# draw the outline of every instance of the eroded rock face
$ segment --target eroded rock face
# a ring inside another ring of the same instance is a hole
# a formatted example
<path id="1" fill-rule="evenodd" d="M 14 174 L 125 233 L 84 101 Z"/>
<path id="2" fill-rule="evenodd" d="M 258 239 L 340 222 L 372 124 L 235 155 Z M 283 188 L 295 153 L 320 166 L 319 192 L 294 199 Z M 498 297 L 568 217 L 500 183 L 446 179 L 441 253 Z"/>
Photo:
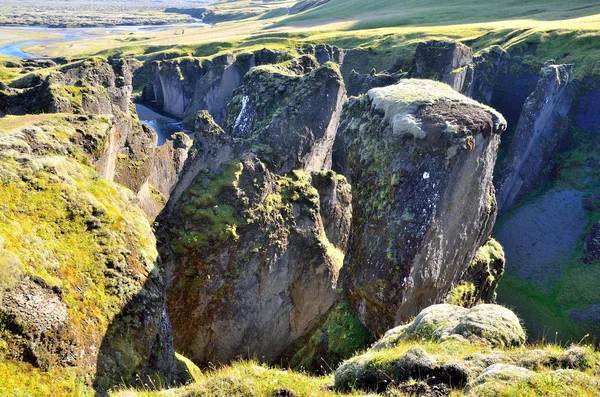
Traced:
<path id="1" fill-rule="evenodd" d="M 412 67 L 409 73 L 412 78 L 424 78 L 437 80 L 446 83 L 458 92 L 462 91 L 464 85 L 468 74 L 468 67 L 473 61 L 473 54 L 471 48 L 461 43 L 449 40 L 438 41 L 432 40 L 418 44 L 414 58 Z"/>
<path id="2" fill-rule="evenodd" d="M 367 95 L 349 101 L 344 109 L 338 134 L 336 164 L 348 177 L 353 187 L 353 235 L 342 272 L 342 282 L 348 303 L 372 333 L 380 334 L 394 325 L 405 321 L 432 303 L 441 301 L 452 286 L 456 284 L 474 257 L 477 250 L 488 238 L 496 216 L 492 177 L 500 135 L 507 125 L 500 114 L 457 93 L 445 84 L 426 80 L 407 79 L 394 86 L 370 90 Z"/>
<path id="3" fill-rule="evenodd" d="M 188 155 L 188 150 L 190 143 L 190 139 L 184 132 L 178 132 L 165 141 L 163 145 L 155 148 L 153 154 L 152 169 L 147 181 L 140 189 L 137 195 L 141 206 L 144 210 L 151 220 L 155 218 L 165 205 L 170 195 L 171 189 L 177 181 L 182 170 Z"/>
<path id="4" fill-rule="evenodd" d="M 319 64 L 323 65 L 327 62 L 333 62 L 339 65 L 343 63 L 345 52 L 344 50 L 337 47 L 326 44 L 319 44 L 315 46 L 309 44 L 303 48 L 303 53 L 314 55 Z"/>
<path id="5" fill-rule="evenodd" d="M 231 132 L 232 137 L 241 139 L 276 172 L 288 172 L 294 169 L 303 169 L 311 171 L 331 168 L 331 152 L 345 95 L 345 87 L 338 67 L 330 62 L 304 76 L 294 75 L 281 68 L 267 66 L 255 68 L 245 76 L 245 83 L 239 94 L 231 101 L 227 123 L 227 127 Z"/>
<path id="6" fill-rule="evenodd" d="M 572 100 L 571 65 L 555 65 L 549 62 L 541 69 L 539 81 L 533 93 L 527 98 L 509 147 L 507 156 L 499 175 L 497 185 L 497 193 L 499 210 L 507 209 L 515 203 L 526 194 L 541 186 L 546 179 L 544 169 L 558 144 L 566 132 L 567 122 L 566 116 L 570 108 Z"/>
<path id="7" fill-rule="evenodd" d="M 272 173 L 255 155 L 248 155 L 239 160 L 235 159 L 223 163 L 213 171 L 202 169 L 169 211 L 168 218 L 160 216 L 159 249 L 170 275 L 169 301 L 176 348 L 198 364 L 225 363 L 237 357 L 253 356 L 268 362 L 274 361 L 296 340 L 311 330 L 332 305 L 336 296 L 335 288 L 340 264 L 336 246 L 328 240 L 322 216 L 319 193 L 312 185 L 313 176 L 300 170 L 283 176 Z M 345 202 L 349 197 L 335 197 L 331 191 L 328 201 L 332 215 L 348 211 L 335 202 Z M 330 184 L 346 184 L 332 173 L 315 175 L 315 179 L 331 178 Z M 347 212 L 333 227 L 341 230 L 350 220 Z M 343 192 L 350 188 L 344 185 Z"/>
<path id="8" fill-rule="evenodd" d="M 126 60 L 110 62 L 95 58 L 62 66 L 43 80 L 29 79 L 24 87 L 11 89 L 4 96 L 0 94 L 0 105 L 6 105 L 3 111 L 10 114 L 43 113 L 69 113 L 80 114 L 83 122 L 90 115 L 105 116 L 111 125 L 106 141 L 93 155 L 98 170 L 105 179 L 118 182 L 137 192 L 146 181 L 151 171 L 152 154 L 156 143 L 156 132 L 140 124 L 131 101 L 132 85 L 132 70 L 137 66 Z M 81 127 L 78 132 L 82 135 L 93 135 L 98 132 Z"/>
<path id="9" fill-rule="evenodd" d="M 461 92 L 470 97 L 482 103 L 490 105 L 492 100 L 498 79 L 501 71 L 508 57 L 507 53 L 500 46 L 494 46 L 489 49 L 482 52 L 474 57 L 472 64 L 468 66 L 467 73 L 463 87 Z"/>

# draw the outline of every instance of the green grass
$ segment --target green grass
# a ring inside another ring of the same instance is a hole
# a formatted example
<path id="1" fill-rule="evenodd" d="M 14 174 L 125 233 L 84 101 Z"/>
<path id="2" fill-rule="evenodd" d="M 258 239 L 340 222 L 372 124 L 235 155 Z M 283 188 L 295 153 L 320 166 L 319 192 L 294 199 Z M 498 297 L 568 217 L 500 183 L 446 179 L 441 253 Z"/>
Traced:
<path id="1" fill-rule="evenodd" d="M 410 349 L 419 349 L 434 358 L 438 364 L 463 362 L 473 379 L 487 367 L 486 360 L 490 360 L 525 367 L 536 372 L 528 382 L 506 382 L 501 379 L 487 384 L 474 395 L 499 396 L 576 396 L 591 397 L 596 395 L 595 385 L 598 380 L 597 375 L 600 363 L 600 358 L 591 346 L 579 346 L 575 355 L 570 351 L 553 344 L 538 344 L 502 349 L 479 344 L 452 342 L 438 343 L 427 341 L 404 341 L 393 347 L 375 352 L 369 351 L 353 358 L 347 362 L 364 363 L 362 374 L 373 372 L 373 376 L 385 376 L 379 374 L 393 374 L 395 364 Z M 283 368 L 266 366 L 255 361 L 238 361 L 229 365 L 205 371 L 190 385 L 165 391 L 154 390 L 151 385 L 141 389 L 126 389 L 112 393 L 110 397 L 192 397 L 243 396 L 270 397 L 276 395 L 291 395 L 299 397 L 320 396 L 365 396 L 365 391 L 352 389 L 344 393 L 333 388 L 334 381 L 332 373 L 322 376 L 310 376 L 305 373 Z M 562 368 L 576 368 L 575 376 L 567 381 L 561 381 L 559 377 L 550 371 Z M 452 390 L 452 396 L 456 397 L 468 395 L 464 389 Z M 389 395 L 404 396 L 397 392 Z M 496 395 L 489 391 L 494 390 Z"/>
<path id="2" fill-rule="evenodd" d="M 588 0 L 573 2 L 566 2 L 559 0 L 532 0 L 524 2 L 519 2 L 512 0 L 501 0 L 493 3 L 493 8 L 487 0 L 447 0 L 442 3 L 435 0 L 426 0 L 417 2 L 408 0 L 379 0 L 375 7 L 372 3 L 361 0 L 333 0 L 325 4 L 304 13 L 286 18 L 282 23 L 287 24 L 303 21 L 313 21 L 321 19 L 340 19 L 353 21 L 352 29 L 365 29 L 411 25 L 446 25 L 504 21 L 505 20 L 526 20 L 530 19 L 548 21 L 572 19 L 600 13 L 600 4 L 595 1 Z"/>
<path id="3" fill-rule="evenodd" d="M 290 394 L 274 394 L 289 391 L 292 395 L 310 397 L 315 396 L 359 396 L 359 393 L 340 394 L 331 391 L 327 388 L 332 384 L 332 376 L 313 377 L 301 372 L 262 365 L 255 361 L 239 361 L 217 369 L 205 371 L 193 384 L 180 388 L 162 392 L 152 390 L 151 386 L 146 390 L 127 390 L 111 394 L 111 397 L 125 397 L 129 396 L 146 397 L 210 397 L 235 396 L 270 397 L 276 395 L 290 395 Z"/>
<path id="4" fill-rule="evenodd" d="M 55 369 L 48 371 L 42 371 L 26 363 L 9 360 L 0 360 L 0 395 L 4 397 L 34 397 L 63 396 L 92 397 L 96 394 L 93 389 L 85 385 L 80 376 L 79 370 L 74 368 L 59 369 Z"/>

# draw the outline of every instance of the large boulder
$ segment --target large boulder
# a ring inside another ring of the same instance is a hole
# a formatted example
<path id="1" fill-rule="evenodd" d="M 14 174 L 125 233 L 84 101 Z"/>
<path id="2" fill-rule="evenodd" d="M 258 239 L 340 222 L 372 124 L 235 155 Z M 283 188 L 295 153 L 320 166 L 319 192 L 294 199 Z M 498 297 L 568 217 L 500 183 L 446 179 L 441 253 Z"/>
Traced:
<path id="1" fill-rule="evenodd" d="M 414 339 L 422 339 L 438 341 L 453 339 L 464 341 L 469 340 L 501 347 L 518 346 L 525 342 L 526 335 L 516 315 L 510 310 L 498 305 L 484 304 L 468 309 L 459 306 L 446 304 L 440 304 L 428 307 L 419 313 L 412 322 L 397 327 L 390 330 L 373 346 L 372 350 L 379 350 L 392 347 L 403 341 Z"/>
<path id="2" fill-rule="evenodd" d="M 412 78 L 424 78 L 437 80 L 446 83 L 457 91 L 461 92 L 469 74 L 468 66 L 473 62 L 473 53 L 470 47 L 458 42 L 450 40 L 430 40 L 418 44 L 413 61 L 413 64 L 409 73 Z"/>
<path id="3" fill-rule="evenodd" d="M 347 175 L 353 186 L 353 235 L 342 272 L 342 283 L 349 305 L 371 332 L 381 334 L 393 326 L 407 320 L 432 303 L 442 301 L 452 286 L 457 284 L 480 246 L 488 239 L 496 214 L 492 177 L 500 135 L 506 126 L 500 114 L 458 93 L 445 84 L 434 81 L 407 79 L 394 86 L 370 90 L 368 94 L 349 101 L 344 109 L 336 143 L 335 168 Z"/>
<path id="4" fill-rule="evenodd" d="M 468 374 L 463 365 L 451 362 L 439 362 L 419 346 L 412 346 L 398 357 L 385 357 L 370 353 L 357 356 L 343 363 L 335 372 L 335 389 L 346 391 L 357 389 L 379 392 L 384 392 L 391 385 L 401 385 L 411 381 L 427 381 L 434 384 L 440 384 L 448 387 L 459 388 L 464 387 L 468 380 Z"/>
<path id="5" fill-rule="evenodd" d="M 548 62 L 542 67 L 537 85 L 533 93 L 527 98 L 509 147 L 506 158 L 499 173 L 497 185 L 497 195 L 499 210 L 506 210 L 525 195 L 542 186 L 548 177 L 545 173 L 545 169 L 560 140 L 564 138 L 566 132 L 567 122 L 566 116 L 570 108 L 572 100 L 571 65 L 558 65 Z"/>

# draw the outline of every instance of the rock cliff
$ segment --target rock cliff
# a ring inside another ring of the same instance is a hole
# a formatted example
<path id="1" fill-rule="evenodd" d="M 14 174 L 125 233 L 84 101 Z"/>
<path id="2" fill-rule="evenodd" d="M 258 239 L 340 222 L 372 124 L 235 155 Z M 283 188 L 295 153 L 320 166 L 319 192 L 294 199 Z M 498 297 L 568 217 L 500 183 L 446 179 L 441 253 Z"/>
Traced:
<path id="1" fill-rule="evenodd" d="M 344 109 L 338 134 L 336 164 L 340 171 L 347 175 L 353 187 L 353 216 L 352 237 L 341 276 L 342 284 L 348 304 L 372 333 L 379 334 L 394 325 L 405 321 L 426 306 L 443 300 L 451 287 L 457 283 L 480 247 L 488 238 L 496 216 L 496 206 L 492 182 L 492 175 L 500 134 L 506 127 L 503 117 L 495 111 L 461 95 L 445 84 L 426 80 L 407 79 L 394 86 L 374 89 L 359 98 L 349 100 Z"/>
<path id="2" fill-rule="evenodd" d="M 557 146 L 566 133 L 567 121 L 566 117 L 572 102 L 571 65 L 556 65 L 548 63 L 540 70 L 540 78 L 534 92 L 527 98 L 510 144 L 504 165 L 498 177 L 497 190 L 498 204 L 500 210 L 510 207 L 526 194 L 541 186 L 547 177 L 544 173 L 544 169 Z"/>
<path id="3" fill-rule="evenodd" d="M 136 376 L 143 377 L 161 372 L 169 384 L 179 378 L 176 367 L 160 364 L 174 364 L 175 360 L 166 312 L 165 285 L 160 269 L 153 233 L 132 192 L 101 177 L 92 167 L 112 131 L 112 121 L 102 115 L 47 115 L 5 116 L 0 135 L 1 225 L 0 294 L 0 358 L 11 362 L 28 363 L 40 370 L 67 368 L 73 377 L 94 385 L 101 396 L 112 386 L 122 382 L 136 382 Z"/>
<path id="4" fill-rule="evenodd" d="M 462 91 L 464 85 L 468 74 L 468 67 L 473 61 L 473 53 L 470 47 L 455 41 L 449 40 L 440 41 L 430 40 L 417 45 L 412 67 L 409 73 L 410 77 L 417 78 L 424 78 L 436 80 L 446 83 L 458 92 Z"/>
<path id="5" fill-rule="evenodd" d="M 197 364 L 226 363 L 237 357 L 255 356 L 264 361 L 273 362 L 317 325 L 335 302 L 337 279 L 350 229 L 350 187 L 344 178 L 332 172 L 323 172 L 329 158 L 345 90 L 338 68 L 328 64 L 300 76 L 279 67 L 255 67 L 244 79 L 245 84 L 232 101 L 224 130 L 214 122 L 207 111 L 197 113 L 196 137 L 178 181 L 165 208 L 158 218 L 159 251 L 167 269 L 169 283 L 168 296 L 176 346 Z"/>

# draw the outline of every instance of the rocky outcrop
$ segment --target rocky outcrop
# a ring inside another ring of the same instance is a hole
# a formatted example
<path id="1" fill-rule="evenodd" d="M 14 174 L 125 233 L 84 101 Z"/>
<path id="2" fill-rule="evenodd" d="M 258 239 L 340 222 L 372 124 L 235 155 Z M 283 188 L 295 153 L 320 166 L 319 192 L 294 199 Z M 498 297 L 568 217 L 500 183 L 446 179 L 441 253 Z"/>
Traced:
<path id="1" fill-rule="evenodd" d="M 341 49 L 336 46 L 325 44 L 318 44 L 314 46 L 309 44 L 305 46 L 301 51 L 306 54 L 314 55 L 319 64 L 323 65 L 328 62 L 332 62 L 340 65 L 344 62 L 345 51 Z"/>
<path id="2" fill-rule="evenodd" d="M 368 94 L 348 102 L 342 115 L 336 147 L 336 167 L 347 175 L 353 187 L 353 214 L 352 238 L 341 276 L 346 298 L 351 308 L 373 334 L 380 334 L 394 325 L 407 320 L 428 305 L 443 300 L 451 287 L 457 283 L 480 247 L 488 238 L 495 219 L 496 211 L 492 177 L 500 135 L 507 125 L 500 114 L 461 95 L 444 84 L 426 80 L 407 79 L 394 86 L 370 90 Z"/>
<path id="3" fill-rule="evenodd" d="M 200 110 L 207 110 L 220 125 L 225 120 L 227 104 L 233 95 L 233 91 L 241 85 L 243 76 L 254 66 L 278 62 L 281 54 L 277 52 L 264 49 L 250 53 L 239 54 L 235 57 L 230 54 L 221 55 L 209 60 L 200 61 L 196 58 L 182 58 L 171 60 L 155 61 L 150 65 L 149 82 L 144 88 L 142 99 L 154 103 L 163 111 L 184 120 L 184 126 L 192 129 L 196 113 Z"/>
<path id="4" fill-rule="evenodd" d="M 132 70 L 135 65 L 130 65 L 130 61 L 121 59 L 110 63 L 97 57 L 88 60 L 67 64 L 37 83 L 33 79 L 28 87 L 8 90 L 4 99 L 0 93 L 0 103 L 5 104 L 7 113 L 17 114 L 34 113 L 70 113 L 81 114 L 84 119 L 87 114 L 107 117 L 110 121 L 111 129 L 106 142 L 94 154 L 94 160 L 98 170 L 104 178 L 116 181 L 137 192 L 150 175 L 152 155 L 156 142 L 156 135 L 154 131 L 140 124 L 130 100 L 132 91 Z M 89 129 L 82 128 L 78 133 L 92 135 Z"/>
<path id="5" fill-rule="evenodd" d="M 171 189 L 178 179 L 188 155 L 188 149 L 190 145 L 190 139 L 184 132 L 179 132 L 174 134 L 161 145 L 154 149 L 153 154 L 152 168 L 149 176 L 147 180 L 138 191 L 137 196 L 141 206 L 148 216 L 150 220 L 153 220 L 163 208 L 170 195 Z"/>
<path id="6" fill-rule="evenodd" d="M 512 395 L 530 389 L 533 395 L 541 393 L 525 383 L 530 379 L 534 385 L 546 379 L 560 395 L 572 390 L 574 381 L 584 390 L 590 387 L 594 390 L 596 381 L 586 375 L 600 364 L 592 351 L 593 347 L 572 346 L 565 350 L 553 345 L 535 348 L 524 346 L 525 334 L 516 315 L 504 307 L 493 305 L 480 305 L 470 310 L 450 305 L 435 305 L 424 310 L 409 324 L 391 330 L 369 350 L 346 361 L 335 371 L 335 388 L 340 391 L 361 390 L 389 394 L 401 391 L 407 394 L 428 395 L 450 395 L 453 390 L 471 396 L 483 395 L 492 389 L 494 395 L 505 393 Z"/>
<path id="7" fill-rule="evenodd" d="M 489 239 L 484 246 L 479 248 L 475 257 L 467 269 L 458 286 L 451 291 L 448 302 L 466 307 L 470 307 L 482 303 L 496 303 L 496 290 L 500 280 L 504 273 L 504 268 L 506 261 L 503 248 L 495 239 Z"/>
<path id="8" fill-rule="evenodd" d="M 337 280 L 348 238 L 351 209 L 350 187 L 342 176 L 323 171 L 327 164 L 344 94 L 344 87 L 338 69 L 329 63 L 303 76 L 298 76 L 278 67 L 256 67 L 245 78 L 245 85 L 233 100 L 225 130 L 218 126 L 206 111 L 197 113 L 195 141 L 166 206 L 158 218 L 159 251 L 169 273 L 168 297 L 176 347 L 198 364 L 225 363 L 237 357 L 257 357 L 262 361 L 273 362 L 290 348 L 293 342 L 303 337 L 316 327 L 335 301 Z"/>
<path id="9" fill-rule="evenodd" d="M 148 80 L 143 90 L 142 98 L 148 102 L 154 102 L 162 111 L 184 120 L 184 127 L 192 129 L 196 113 L 200 110 L 207 110 L 218 124 L 224 124 L 227 114 L 227 105 L 233 96 L 235 90 L 244 83 L 243 77 L 252 67 L 287 61 L 286 71 L 300 75 L 305 74 L 317 67 L 328 62 L 343 63 L 344 51 L 334 46 L 320 44 L 315 46 L 309 45 L 300 50 L 306 55 L 290 60 L 287 53 L 265 49 L 235 55 L 227 54 L 201 61 L 196 58 L 181 58 L 169 60 L 155 61 L 145 66 Z"/>
<path id="10" fill-rule="evenodd" d="M 319 193 L 312 185 L 312 175 L 299 170 L 283 176 L 275 175 L 255 156 L 249 155 L 239 160 L 225 162 L 213 172 L 203 168 L 170 211 L 168 218 L 160 216 L 159 249 L 170 274 L 169 302 L 176 347 L 197 364 L 225 363 L 237 357 L 255 356 L 261 360 L 273 362 L 296 340 L 313 329 L 335 301 L 337 276 L 340 266 L 338 250 L 327 238 L 321 213 Z M 332 183 L 344 183 L 331 173 Z M 349 211 L 341 206 L 333 212 Z M 346 197 L 334 201 L 343 202 L 350 199 Z M 347 225 L 348 214 L 341 220 Z M 317 175 L 319 180 L 327 175 Z"/>
<path id="11" fill-rule="evenodd" d="M 362 74 L 358 73 L 353 69 L 348 78 L 347 91 L 348 96 L 357 96 L 365 93 L 373 88 L 389 86 L 397 83 L 406 74 L 385 72 L 377 73 L 374 69 L 368 74 Z"/>
<path id="12" fill-rule="evenodd" d="M 161 367 L 160 361 L 175 361 L 166 313 L 165 283 L 158 265 L 158 256 L 151 228 L 130 190 L 101 178 L 91 166 L 109 139 L 113 121 L 103 116 L 62 115 L 46 114 L 21 117 L 8 116 L 3 120 L 8 122 L 0 135 L 0 179 L 2 183 L 0 216 L 3 224 L 0 270 L 0 356 L 3 361 L 30 363 L 36 372 L 58 367 L 96 387 L 100 396 L 116 384 L 136 382 L 136 375 L 143 378 L 162 368 L 167 383 L 175 381 L 179 377 L 174 369 Z M 4 274 L 6 265 L 11 273 Z"/>
<path id="13" fill-rule="evenodd" d="M 457 91 L 461 92 L 469 73 L 469 66 L 473 61 L 473 54 L 471 48 L 458 42 L 449 40 L 438 41 L 434 40 L 429 40 L 418 44 L 415 53 L 411 70 L 409 72 L 410 77 L 432 79 L 446 83 Z"/>
<path id="14" fill-rule="evenodd" d="M 548 63 L 540 70 L 540 78 L 534 92 L 527 98 L 514 134 L 502 169 L 498 178 L 497 189 L 498 204 L 500 210 L 507 209 L 515 203 L 526 194 L 541 186 L 547 177 L 544 173 L 544 169 L 558 144 L 566 132 L 567 122 L 566 116 L 572 103 L 571 65 L 556 65 Z"/>
<path id="15" fill-rule="evenodd" d="M 526 339 L 526 335 L 516 315 L 508 309 L 501 306 L 490 304 L 482 304 L 469 309 L 454 305 L 441 304 L 428 307 L 419 313 L 412 322 L 389 330 L 371 349 L 376 350 L 387 349 L 407 340 L 417 340 L 422 338 L 440 341 L 451 339 L 456 340 L 470 340 L 477 343 L 481 343 L 504 347 L 517 346 L 523 344 Z"/>
<path id="16" fill-rule="evenodd" d="M 481 52 L 473 58 L 473 63 L 467 67 L 467 74 L 461 92 L 466 95 L 482 103 L 489 105 L 491 104 L 501 70 L 506 62 L 508 55 L 500 46 L 494 46 Z"/>
<path id="17" fill-rule="evenodd" d="M 412 381 L 423 381 L 435 379 L 437 384 L 450 385 L 455 388 L 461 388 L 465 386 L 468 380 L 468 374 L 463 366 L 453 363 L 439 363 L 436 358 L 429 354 L 422 348 L 418 346 L 412 346 L 384 370 L 379 369 L 368 354 L 356 357 L 346 362 L 335 371 L 335 389 L 346 391 L 357 389 L 381 393 L 385 392 L 389 385 L 402 385 Z M 439 386 L 433 390 L 428 390 L 430 395 L 435 395 L 434 390 L 439 388 Z M 440 394 L 445 395 L 445 388 L 441 386 Z"/>
<path id="18" fill-rule="evenodd" d="M 331 152 L 345 95 L 345 88 L 338 67 L 330 62 L 304 76 L 293 75 L 282 69 L 269 66 L 257 67 L 245 76 L 245 85 L 231 102 L 227 124 L 233 137 L 245 140 L 244 144 L 256 153 L 276 172 L 288 172 L 294 169 L 319 170 L 331 168 Z"/>

